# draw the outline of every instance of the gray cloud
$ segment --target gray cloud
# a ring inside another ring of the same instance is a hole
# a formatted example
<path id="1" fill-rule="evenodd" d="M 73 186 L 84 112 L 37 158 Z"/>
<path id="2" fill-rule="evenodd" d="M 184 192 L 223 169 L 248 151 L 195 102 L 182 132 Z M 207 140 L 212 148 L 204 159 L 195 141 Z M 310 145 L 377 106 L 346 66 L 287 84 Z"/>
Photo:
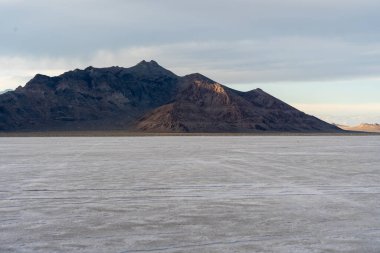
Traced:
<path id="1" fill-rule="evenodd" d="M 221 0 L 181 1 L 166 0 L 161 1 L 133 0 L 126 1 L 114 0 L 101 1 L 91 0 L 69 0 L 61 1 L 53 0 L 16 1 L 0 1 L 0 34 L 2 41 L 1 53 L 55 54 L 89 54 L 100 48 L 107 48 L 111 49 L 127 47 L 131 45 L 151 45 L 177 42 L 215 40 L 229 41 L 234 40 L 257 39 L 265 39 L 294 36 L 305 36 L 329 38 L 341 38 L 354 41 L 376 41 L 379 37 L 379 26 L 380 18 L 377 11 L 380 7 L 380 2 L 368 0 L 359 1 L 341 0 L 321 1 L 281 0 L 249 0 L 225 1 Z"/>
<path id="2" fill-rule="evenodd" d="M 100 67 L 114 65 L 129 67 L 143 59 L 155 59 L 164 66 L 181 75 L 193 72 L 200 72 L 226 85 L 234 84 L 244 89 L 258 87 L 267 88 L 275 95 L 329 121 L 357 123 L 361 121 L 379 122 L 380 109 L 374 95 L 378 93 L 377 82 L 380 78 L 380 2 L 376 0 L 197 0 L 190 1 L 162 0 L 0 0 L 0 90 L 22 85 L 37 73 L 56 75 L 73 68 L 84 68 L 91 65 Z M 344 88 L 351 89 L 349 93 L 344 93 L 345 98 L 337 104 Z M 335 84 L 339 80 L 347 80 L 342 84 Z M 322 91 L 315 92 L 316 87 Z"/>
<path id="3" fill-rule="evenodd" d="M 154 59 L 182 74 L 197 71 L 202 72 L 222 82 L 230 83 L 321 80 L 354 78 L 378 76 L 380 68 L 380 30 L 379 1 L 371 0 L 309 0 L 238 0 L 234 1 L 220 0 L 187 1 L 169 0 L 106 0 L 61 0 L 0 0 L 0 37 L 2 38 L 0 50 L 0 74 L 4 77 L 25 76 L 34 71 L 43 71 L 54 73 L 59 70 L 94 65 L 98 66 L 117 65 L 128 66 L 144 58 Z M 7 62 L 16 60 L 16 64 L 12 66 Z M 18 69 L 25 73 L 16 73 Z"/>

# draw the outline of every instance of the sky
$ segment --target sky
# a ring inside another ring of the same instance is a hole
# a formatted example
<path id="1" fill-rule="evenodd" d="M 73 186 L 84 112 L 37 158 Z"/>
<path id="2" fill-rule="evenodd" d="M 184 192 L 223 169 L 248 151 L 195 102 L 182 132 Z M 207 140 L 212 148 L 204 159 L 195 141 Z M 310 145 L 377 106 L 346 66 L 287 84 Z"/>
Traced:
<path id="1" fill-rule="evenodd" d="M 330 122 L 352 125 L 364 122 L 371 123 L 380 122 L 380 1 L 376 0 L 196 0 L 188 1 L 172 0 L 0 0 L 0 90 L 11 89 L 24 84 L 37 73 L 54 76 L 75 68 L 117 66 L 130 67 L 143 60 L 154 60 L 179 75 L 199 72 L 224 85 L 244 91 L 259 87 L 271 94 L 305 112 Z"/>

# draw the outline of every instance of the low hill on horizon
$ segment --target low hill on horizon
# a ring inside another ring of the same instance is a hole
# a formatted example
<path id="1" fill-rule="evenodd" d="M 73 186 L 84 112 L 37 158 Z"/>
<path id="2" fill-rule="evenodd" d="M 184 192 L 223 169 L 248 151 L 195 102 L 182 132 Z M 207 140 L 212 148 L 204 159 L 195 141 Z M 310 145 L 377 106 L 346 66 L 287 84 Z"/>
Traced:
<path id="1" fill-rule="evenodd" d="M 344 130 L 325 122 L 315 117 L 304 113 L 274 97 L 260 89 L 256 89 L 246 92 L 237 91 L 214 81 L 198 73 L 188 75 L 181 77 L 162 67 L 155 61 L 143 61 L 135 66 L 129 68 L 117 67 L 99 68 L 89 67 L 83 70 L 76 69 L 55 77 L 38 74 L 23 87 L 19 87 L 15 90 L 0 95 L 0 131 L 32 131 L 119 130 L 153 132 L 178 132 L 201 133 L 224 132 L 228 133 L 273 131 L 271 132 L 339 132 Z"/>
<path id="2" fill-rule="evenodd" d="M 365 132 L 367 132 L 380 133 L 380 124 L 376 123 L 372 124 L 368 123 L 362 123 L 356 126 L 338 125 L 337 126 L 342 129 L 348 131 Z"/>

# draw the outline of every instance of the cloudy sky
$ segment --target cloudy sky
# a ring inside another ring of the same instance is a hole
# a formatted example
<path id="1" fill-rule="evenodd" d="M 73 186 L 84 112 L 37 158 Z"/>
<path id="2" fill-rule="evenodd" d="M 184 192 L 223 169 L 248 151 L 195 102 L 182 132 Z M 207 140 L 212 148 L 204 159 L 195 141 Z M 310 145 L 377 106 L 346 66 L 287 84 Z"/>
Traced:
<path id="1" fill-rule="evenodd" d="M 11 89 L 24 84 L 37 73 L 57 75 L 68 70 L 91 66 L 99 67 L 115 65 L 129 67 L 144 59 L 149 60 L 153 59 L 163 66 L 180 75 L 199 72 L 223 84 L 239 90 L 248 90 L 258 87 L 310 114 L 318 116 L 327 121 L 345 124 L 372 123 L 380 121 L 380 0 L 194 0 L 190 1 L 170 0 L 0 0 L 0 90 Z"/>

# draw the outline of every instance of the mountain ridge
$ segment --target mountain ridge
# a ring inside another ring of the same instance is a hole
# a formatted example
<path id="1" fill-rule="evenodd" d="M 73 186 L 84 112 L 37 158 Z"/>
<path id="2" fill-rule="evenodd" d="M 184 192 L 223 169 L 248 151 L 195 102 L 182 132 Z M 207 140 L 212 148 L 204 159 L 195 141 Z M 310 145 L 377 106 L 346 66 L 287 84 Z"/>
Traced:
<path id="1" fill-rule="evenodd" d="M 300 132 L 338 132 L 343 130 L 302 112 L 258 88 L 247 92 L 238 91 L 223 85 L 199 73 L 195 73 L 183 76 L 179 76 L 161 66 L 155 61 L 143 61 L 132 67 L 126 68 L 117 66 L 102 68 L 95 68 L 90 66 L 82 70 L 78 69 L 66 72 L 61 75 L 53 77 L 38 74 L 23 86 L 13 91 L 0 95 L 0 131 L 11 131 L 34 130 L 44 131 L 55 130 L 61 131 L 80 130 L 120 130 L 154 132 L 252 132 L 269 131 Z"/>

